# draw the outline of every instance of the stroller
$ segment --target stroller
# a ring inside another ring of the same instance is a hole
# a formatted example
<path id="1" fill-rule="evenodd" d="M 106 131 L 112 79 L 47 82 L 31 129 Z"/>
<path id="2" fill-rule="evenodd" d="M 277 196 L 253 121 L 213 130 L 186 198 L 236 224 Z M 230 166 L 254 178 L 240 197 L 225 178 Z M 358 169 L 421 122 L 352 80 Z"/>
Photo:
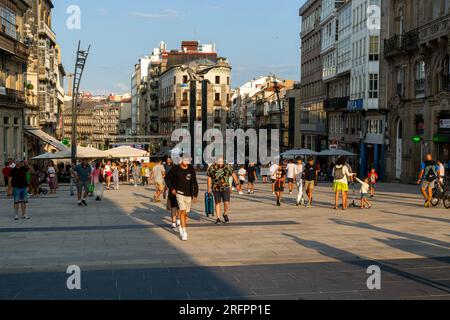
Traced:
<path id="1" fill-rule="evenodd" d="M 48 194 L 48 189 L 44 187 L 43 186 L 43 185 L 48 183 L 47 180 L 47 175 L 44 173 L 42 172 L 38 174 L 38 195 L 44 195 L 44 196 Z"/>

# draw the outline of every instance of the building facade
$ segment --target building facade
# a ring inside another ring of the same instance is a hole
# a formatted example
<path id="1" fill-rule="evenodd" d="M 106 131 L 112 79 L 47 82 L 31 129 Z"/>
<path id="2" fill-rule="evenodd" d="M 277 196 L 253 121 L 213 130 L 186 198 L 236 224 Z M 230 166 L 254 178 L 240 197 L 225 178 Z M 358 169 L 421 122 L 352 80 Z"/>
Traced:
<path id="1" fill-rule="evenodd" d="M 231 66 L 225 58 L 218 58 L 214 45 L 201 45 L 196 41 L 183 41 L 180 51 L 172 51 L 168 53 L 168 60 L 167 69 L 159 76 L 159 88 L 160 92 L 159 99 L 160 105 L 159 109 L 160 119 L 160 134 L 170 134 L 176 129 L 182 128 L 189 129 L 190 117 L 190 88 L 191 72 L 204 71 L 203 78 L 208 81 L 207 90 L 207 95 L 208 99 L 207 110 L 208 117 L 207 124 L 208 129 L 215 128 L 223 131 L 227 128 L 227 124 L 229 120 L 229 113 L 231 109 Z M 202 117 L 202 90 L 201 85 L 199 82 L 197 85 L 196 121 L 201 121 Z"/>
<path id="2" fill-rule="evenodd" d="M 93 134 L 92 145 L 93 147 L 101 150 L 105 150 L 109 149 L 111 145 L 117 142 L 117 138 L 119 134 L 120 122 L 120 114 L 121 102 L 114 102 L 107 100 L 99 103 L 94 106 L 93 123 Z"/>
<path id="3" fill-rule="evenodd" d="M 1 23 L 0 36 L 0 135 L 0 162 L 2 165 L 10 158 L 24 157 L 24 151 L 23 132 L 26 103 L 24 82 L 26 74 L 26 65 L 29 54 L 29 48 L 25 45 L 24 30 L 24 16 L 29 7 L 27 1 L 17 0 L 0 0 Z"/>
<path id="4" fill-rule="evenodd" d="M 449 40 L 450 28 L 450 1 L 446 0 L 421 1 L 415 0 L 393 0 L 391 1 L 382 1 L 382 26 L 386 27 L 382 29 L 384 60 L 382 66 L 384 73 L 381 89 L 381 98 L 380 103 L 386 105 L 389 110 L 388 117 L 388 130 L 385 138 L 389 142 L 386 155 L 387 161 L 386 172 L 389 180 L 396 180 L 409 183 L 417 179 L 421 161 L 424 155 L 429 152 L 442 161 L 447 163 L 450 158 L 450 127 L 449 86 L 450 72 L 449 68 L 450 46 Z M 416 143 L 412 142 L 414 137 L 423 141 Z"/>
<path id="5" fill-rule="evenodd" d="M 300 130 L 301 134 L 302 146 L 314 150 L 319 151 L 328 147 L 327 130 L 327 123 L 326 112 L 324 108 L 325 93 L 322 78 L 323 71 L 321 54 L 322 48 L 321 20 L 322 10 L 322 0 L 308 0 L 300 9 L 299 13 L 302 21 L 301 35 L 301 94 L 302 98 L 300 114 L 301 114 L 301 125 Z"/>
<path id="6" fill-rule="evenodd" d="M 38 110 L 39 127 L 48 134 L 55 136 L 60 128 L 61 101 L 58 100 L 58 78 L 60 75 L 60 50 L 56 42 L 56 35 L 52 29 L 52 23 L 51 12 L 53 8 L 53 4 L 51 0 L 30 0 L 31 8 L 27 11 L 26 18 L 26 34 L 31 48 L 27 71 L 27 82 L 31 85 L 32 97 L 38 97 L 31 100 L 38 105 L 29 104 L 29 117 L 35 117 Z"/>
<path id="7" fill-rule="evenodd" d="M 359 112 L 351 111 L 348 107 L 350 99 L 351 76 L 352 64 L 352 38 L 353 28 L 352 1 L 344 1 L 337 9 L 335 15 L 339 21 L 338 25 L 336 46 L 337 50 L 336 70 L 336 74 L 332 80 L 325 84 L 327 93 L 327 99 L 325 102 L 325 108 L 328 113 L 328 127 L 329 147 L 341 148 L 357 154 L 359 153 L 361 140 L 361 128 L 362 116 Z"/>

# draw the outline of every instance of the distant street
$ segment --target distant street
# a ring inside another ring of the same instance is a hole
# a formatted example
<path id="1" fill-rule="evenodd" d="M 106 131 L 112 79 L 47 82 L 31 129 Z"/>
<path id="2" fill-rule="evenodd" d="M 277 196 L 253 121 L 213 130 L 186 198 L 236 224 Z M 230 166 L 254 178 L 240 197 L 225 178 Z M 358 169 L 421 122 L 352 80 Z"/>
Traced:
<path id="1" fill-rule="evenodd" d="M 316 191 L 316 207 L 308 209 L 295 207 L 295 195 L 287 196 L 282 207 L 277 209 L 269 185 L 258 184 L 255 196 L 233 194 L 231 225 L 214 226 L 213 219 L 203 215 L 205 184 L 205 177 L 201 176 L 201 196 L 191 216 L 189 242 L 182 242 L 168 227 L 170 220 L 164 205 L 152 203 L 153 188 L 122 186 L 121 191 L 107 191 L 102 202 L 89 201 L 87 208 L 77 206 L 75 199 L 68 196 L 68 187 L 62 187 L 57 196 L 31 200 L 29 212 L 33 219 L 29 221 L 13 221 L 12 200 L 0 197 L 0 299 L 267 299 L 450 299 L 450 211 L 442 208 L 424 209 L 416 186 L 393 184 L 381 184 L 372 210 L 350 209 L 345 212 L 332 210 L 333 195 L 330 184 L 320 185 Z M 81 268 L 82 290 L 70 292 L 66 286 L 68 265 L 77 265 Z M 373 265 L 381 267 L 381 290 L 370 291 L 367 287 L 367 268 Z"/>

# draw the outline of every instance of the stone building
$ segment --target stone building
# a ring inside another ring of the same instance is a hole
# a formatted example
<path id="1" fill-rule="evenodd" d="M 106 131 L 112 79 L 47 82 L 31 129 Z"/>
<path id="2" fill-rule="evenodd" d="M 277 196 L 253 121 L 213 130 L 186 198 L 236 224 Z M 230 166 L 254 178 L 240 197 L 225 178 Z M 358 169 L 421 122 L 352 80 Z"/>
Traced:
<path id="1" fill-rule="evenodd" d="M 77 126 L 77 144 L 83 146 L 93 146 L 94 140 L 94 114 L 95 108 L 99 103 L 96 101 L 88 100 L 84 100 L 81 104 L 78 109 Z M 71 141 L 72 135 L 72 101 L 66 101 L 63 120 L 64 124 L 64 138 Z"/>
<path id="2" fill-rule="evenodd" d="M 207 93 L 208 97 L 208 128 L 215 128 L 223 131 L 226 129 L 229 118 L 229 112 L 231 108 L 231 66 L 225 58 L 219 58 L 215 50 L 214 45 L 201 45 L 196 41 L 183 41 L 180 51 L 172 51 L 168 53 L 168 60 L 167 69 L 159 76 L 159 87 L 160 93 L 159 100 L 160 104 L 159 111 L 159 119 L 160 123 L 159 128 L 160 134 L 171 134 L 176 128 L 184 128 L 189 129 L 190 115 L 190 79 L 189 70 L 205 69 L 204 79 L 209 80 Z M 202 114 L 201 108 L 202 104 L 201 85 L 197 85 L 197 103 L 196 120 L 201 120 Z"/>
<path id="3" fill-rule="evenodd" d="M 60 108 L 64 102 L 60 99 L 58 101 L 58 77 L 62 75 L 60 72 L 61 65 L 60 56 L 60 50 L 56 42 L 56 35 L 52 29 L 52 23 L 51 12 L 53 8 L 53 4 L 51 0 L 29 0 L 31 7 L 26 14 L 26 35 L 30 45 L 30 54 L 27 67 L 27 82 L 31 84 L 29 93 L 32 98 L 30 101 L 27 113 L 27 117 L 32 118 L 31 123 L 35 123 L 36 114 L 38 117 L 38 122 L 41 129 L 52 136 L 56 136 L 60 126 L 60 116 L 62 112 Z"/>
<path id="4" fill-rule="evenodd" d="M 19 0 L 0 0 L 1 25 L 0 34 L 0 144 L 0 164 L 2 165 L 10 158 L 24 157 L 24 146 L 23 137 L 24 117 L 26 105 L 26 97 L 24 85 L 26 69 L 26 64 L 29 54 L 29 50 L 24 41 L 24 15 L 29 6 L 27 1 Z"/>
<path id="5" fill-rule="evenodd" d="M 301 125 L 300 129 L 302 146 L 314 150 L 319 151 L 328 147 L 326 113 L 323 102 L 326 98 L 322 78 L 322 69 L 321 49 L 322 45 L 321 26 L 321 0 L 308 0 L 300 9 L 299 13 L 302 19 L 301 38 L 301 94 L 302 98 L 301 107 Z"/>
<path id="6" fill-rule="evenodd" d="M 386 173 L 389 180 L 397 180 L 403 182 L 411 182 L 417 179 L 421 160 L 426 153 L 430 152 L 437 158 L 447 163 L 450 158 L 450 109 L 449 105 L 450 93 L 450 44 L 449 40 L 450 30 L 450 1 L 446 0 L 423 1 L 419 0 L 392 0 L 382 2 L 382 35 L 384 39 L 384 60 L 382 64 L 382 71 L 380 102 L 388 107 L 388 130 L 385 138 L 388 144 Z M 421 143 L 413 143 L 413 136 L 422 139 Z"/>
<path id="7" fill-rule="evenodd" d="M 92 146 L 98 149 L 102 150 L 106 150 L 110 148 L 110 145 L 117 142 L 117 137 L 119 133 L 120 121 L 120 114 L 121 102 L 115 102 L 105 101 L 99 103 L 94 106 L 93 123 L 93 129 Z"/>

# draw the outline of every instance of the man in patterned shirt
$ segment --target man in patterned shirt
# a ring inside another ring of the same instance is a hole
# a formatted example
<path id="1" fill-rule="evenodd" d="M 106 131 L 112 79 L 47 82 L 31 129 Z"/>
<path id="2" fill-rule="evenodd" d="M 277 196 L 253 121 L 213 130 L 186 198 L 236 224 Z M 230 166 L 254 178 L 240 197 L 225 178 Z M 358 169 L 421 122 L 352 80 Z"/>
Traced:
<path id="1" fill-rule="evenodd" d="M 230 182 L 230 178 L 233 178 L 240 192 L 242 191 L 238 178 L 234 171 L 233 167 L 231 165 L 225 164 L 223 157 L 219 157 L 214 164 L 212 164 L 208 170 L 207 174 L 208 178 L 208 193 L 213 194 L 215 200 L 216 210 L 215 210 L 217 218 L 216 223 L 217 225 L 221 224 L 220 214 L 221 212 L 221 205 L 223 201 L 224 207 L 224 212 L 223 216 L 226 224 L 230 222 L 229 216 L 228 215 L 230 207 L 231 189 Z"/>

